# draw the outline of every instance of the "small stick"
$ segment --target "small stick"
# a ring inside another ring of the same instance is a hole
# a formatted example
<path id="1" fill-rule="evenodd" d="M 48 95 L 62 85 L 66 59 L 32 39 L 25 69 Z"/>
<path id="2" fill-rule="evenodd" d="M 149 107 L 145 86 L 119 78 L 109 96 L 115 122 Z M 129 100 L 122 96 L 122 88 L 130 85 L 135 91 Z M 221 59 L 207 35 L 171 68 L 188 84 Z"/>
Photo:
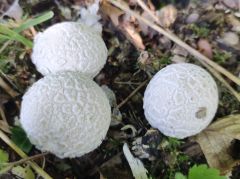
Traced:
<path id="1" fill-rule="evenodd" d="M 26 162 L 32 160 L 30 161 L 35 160 L 37 160 L 35 159 L 41 158 L 49 154 L 48 152 L 44 152 L 44 153 L 37 154 L 33 156 L 21 159 L 21 160 L 9 163 L 1 163 L 4 165 L 14 165 L 12 166 L 17 165 L 18 165 Z"/>
<path id="2" fill-rule="evenodd" d="M 14 150 L 20 157 L 24 158 L 28 158 L 28 156 L 15 144 L 9 139 L 7 135 L 5 135 L 0 129 L 0 138 Z M 47 173 L 34 162 L 29 161 L 26 163 L 30 164 L 31 167 L 41 176 L 45 179 L 52 179 L 54 178 L 50 177 L 48 173 Z"/>
<path id="3" fill-rule="evenodd" d="M 34 27 L 30 27 L 30 30 L 32 34 L 33 38 L 37 35 L 37 32 Z"/>
<path id="4" fill-rule="evenodd" d="M 117 106 L 118 109 L 122 107 L 129 99 L 137 93 L 140 89 L 146 85 L 149 80 L 146 80 L 140 84 L 136 89 L 129 94 L 130 95 L 126 97 L 128 98 L 126 98 L 119 104 Z"/>
<path id="5" fill-rule="evenodd" d="M 219 65 L 208 58 L 195 49 L 190 46 L 186 43 L 184 42 L 180 39 L 174 34 L 169 31 L 167 31 L 162 28 L 154 23 L 153 23 L 147 19 L 141 16 L 137 13 L 131 10 L 127 7 L 118 1 L 114 0 L 108 0 L 109 2 L 126 12 L 133 16 L 140 21 L 144 22 L 148 26 L 162 34 L 177 44 L 185 49 L 197 59 L 200 61 L 203 61 L 220 73 L 227 77 L 238 85 L 240 85 L 240 78 L 239 78 L 235 76 L 224 68 Z"/>
<path id="6" fill-rule="evenodd" d="M 0 87 L 4 89 L 10 96 L 14 98 L 15 97 L 19 95 L 19 94 L 12 89 L 0 76 Z"/>
<path id="7" fill-rule="evenodd" d="M 240 102 L 240 94 L 231 87 L 233 86 L 230 86 L 222 76 L 216 71 L 211 67 L 209 65 L 205 64 L 203 65 L 219 80 L 230 92 L 231 93 L 232 93 L 235 98 Z"/>
<path id="8" fill-rule="evenodd" d="M 13 87 L 19 91 L 22 91 L 15 85 L 17 84 L 14 84 L 8 76 L 0 69 L 0 75 L 2 75 L 5 80 Z"/>
<path id="9" fill-rule="evenodd" d="M 3 45 L 0 50 L 0 54 L 4 51 L 7 46 L 13 41 L 9 40 L 7 41 L 6 41 Z"/>
<path id="10" fill-rule="evenodd" d="M 154 14 L 146 5 L 142 0 L 137 0 L 137 2 L 142 8 L 144 10 L 159 24 L 160 26 L 160 21 L 158 17 L 154 15 Z"/>
<path id="11" fill-rule="evenodd" d="M 0 103 L 0 118 L 1 116 L 2 120 L 0 120 L 0 128 L 3 130 L 8 133 L 11 133 L 10 128 L 5 115 L 3 108 L 3 107 Z"/>

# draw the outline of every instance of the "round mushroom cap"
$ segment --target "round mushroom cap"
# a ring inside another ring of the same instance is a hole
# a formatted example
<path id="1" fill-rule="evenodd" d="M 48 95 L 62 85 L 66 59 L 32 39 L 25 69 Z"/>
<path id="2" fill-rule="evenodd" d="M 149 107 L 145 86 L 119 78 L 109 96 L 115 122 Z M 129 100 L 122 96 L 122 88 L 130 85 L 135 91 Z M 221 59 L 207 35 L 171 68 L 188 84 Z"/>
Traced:
<path id="1" fill-rule="evenodd" d="M 192 64 L 184 63 L 175 64 L 169 65 L 158 72 L 153 78 L 148 85 L 144 95 L 144 112 L 146 118 L 153 128 L 157 128 L 165 135 L 182 139 L 183 138 L 194 135 L 198 133 L 208 126 L 214 117 L 218 106 L 218 91 L 216 83 L 212 77 L 207 71 L 200 67 Z"/>
<path id="2" fill-rule="evenodd" d="M 48 75 L 36 82 L 25 94 L 23 98 L 20 116 L 20 121 L 23 128 L 26 132 L 31 142 L 36 145 L 36 147 L 42 151 L 48 151 L 61 158 L 70 157 L 68 158 L 79 157 L 97 148 L 105 137 L 110 125 L 111 117 L 111 110 L 108 99 L 100 87 L 93 81 L 77 72 L 62 72 L 56 74 Z"/>
<path id="3" fill-rule="evenodd" d="M 34 43 L 32 57 L 32 61 L 35 65 L 38 71 L 43 75 L 45 75 L 62 71 L 78 71 L 92 78 L 98 74 L 103 67 L 106 62 L 107 56 L 107 49 L 105 44 L 102 38 L 99 33 L 90 27 L 76 22 L 61 22 L 63 23 L 58 23 L 48 28 L 42 33 L 38 33 L 34 39 Z"/>

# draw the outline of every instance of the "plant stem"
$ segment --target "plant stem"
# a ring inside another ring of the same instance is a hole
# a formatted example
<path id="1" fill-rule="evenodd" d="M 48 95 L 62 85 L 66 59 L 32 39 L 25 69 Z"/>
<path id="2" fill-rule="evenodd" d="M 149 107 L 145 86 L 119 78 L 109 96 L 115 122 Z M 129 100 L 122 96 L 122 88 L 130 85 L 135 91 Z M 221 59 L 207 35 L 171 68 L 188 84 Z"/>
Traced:
<path id="1" fill-rule="evenodd" d="M 132 93 L 128 94 L 130 95 L 126 97 L 128 98 L 126 98 L 119 104 L 117 106 L 118 110 L 120 108 L 133 96 L 143 87 L 147 84 L 149 80 L 146 80 L 140 84 L 133 92 L 132 90 Z"/>
<path id="2" fill-rule="evenodd" d="M 16 145 L 16 144 L 11 141 L 7 135 L 5 135 L 0 129 L 0 138 L 14 150 L 19 156 L 23 158 L 24 159 L 29 157 Z M 49 173 L 47 173 L 34 162 L 28 161 L 26 162 L 41 176 L 45 179 L 54 179 L 47 174 Z"/>
<path id="3" fill-rule="evenodd" d="M 6 163 L 6 165 L 9 164 L 7 165 L 12 165 L 15 166 L 13 165 L 18 165 L 26 162 L 32 160 L 30 161 L 35 160 L 37 160 L 35 159 L 41 158 L 49 154 L 50 153 L 46 152 L 44 153 L 36 154 L 36 155 L 21 159 L 21 160 L 9 163 Z"/>
<path id="4" fill-rule="evenodd" d="M 10 96 L 14 98 L 15 97 L 19 95 L 19 94 L 12 89 L 0 76 L 0 87 L 4 89 Z"/>

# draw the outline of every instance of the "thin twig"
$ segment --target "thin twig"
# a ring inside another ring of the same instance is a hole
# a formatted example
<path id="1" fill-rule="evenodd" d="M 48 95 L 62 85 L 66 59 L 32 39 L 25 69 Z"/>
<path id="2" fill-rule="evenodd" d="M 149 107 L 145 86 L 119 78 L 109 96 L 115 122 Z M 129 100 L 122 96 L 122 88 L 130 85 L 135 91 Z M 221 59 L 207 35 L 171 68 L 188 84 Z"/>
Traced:
<path id="1" fill-rule="evenodd" d="M 117 106 L 118 110 L 120 108 L 133 96 L 143 87 L 147 84 L 149 80 L 146 80 L 140 84 L 134 91 L 131 91 L 133 92 L 128 95 L 130 96 L 128 96 L 119 104 Z"/>
<path id="2" fill-rule="evenodd" d="M 240 85 L 240 78 L 239 78 L 235 76 L 224 68 L 219 65 L 208 58 L 195 49 L 190 46 L 186 43 L 184 42 L 171 32 L 165 30 L 159 26 L 145 18 L 141 16 L 137 13 L 131 10 L 120 2 L 115 0 L 108 0 L 109 2 L 126 12 L 133 16 L 140 21 L 144 22 L 144 23 L 158 32 L 162 34 L 177 44 L 185 49 L 191 54 L 195 57 L 200 61 L 203 61 L 209 65 L 217 71 L 227 77 L 238 85 Z"/>
<path id="3" fill-rule="evenodd" d="M 11 133 L 10 128 L 5 115 L 3 108 L 3 107 L 0 103 L 0 116 L 2 120 L 0 120 L 0 128 L 6 132 L 9 133 Z"/>
<path id="4" fill-rule="evenodd" d="M 0 50 L 0 54 L 4 51 L 7 46 L 13 41 L 11 40 L 7 40 L 9 41 L 6 41 L 3 45 Z"/>
<path id="5" fill-rule="evenodd" d="M 39 158 L 41 158 L 49 154 L 50 153 L 47 152 L 38 154 L 35 155 L 30 157 L 24 158 L 18 161 L 7 163 L 1 163 L 1 165 L 10 165 L 14 166 L 19 165 L 26 162 L 35 160 Z"/>
<path id="6" fill-rule="evenodd" d="M 0 87 L 6 91 L 10 96 L 14 98 L 15 97 L 19 95 L 19 94 L 12 89 L 0 76 Z"/>
<path id="7" fill-rule="evenodd" d="M 213 68 L 203 61 L 200 61 L 200 63 L 208 69 L 222 84 L 235 96 L 238 101 L 240 101 L 240 94 L 232 88 L 222 76 Z M 160 22 L 158 18 L 149 8 L 142 0 L 137 0 L 137 2 L 139 5 L 140 6 L 159 24 L 160 24 Z"/>
<path id="8" fill-rule="evenodd" d="M 236 99 L 240 102 L 240 94 L 232 88 L 220 74 L 211 67 L 209 65 L 205 64 L 204 66 L 220 81 L 229 91 L 231 93 L 232 93 L 233 96 L 237 98 Z"/>
<path id="9" fill-rule="evenodd" d="M 28 158 L 28 156 L 15 144 L 9 139 L 7 135 L 5 135 L 0 129 L 0 138 L 14 150 L 20 157 L 24 158 Z M 45 179 L 52 179 L 54 178 L 50 177 L 48 173 L 47 173 L 34 162 L 29 161 L 26 163 L 30 164 L 31 167 L 41 176 Z"/>
<path id="10" fill-rule="evenodd" d="M 134 82 L 128 81 L 124 82 L 118 81 L 114 81 L 115 84 L 126 85 L 138 85 L 142 84 L 138 82 Z"/>
<path id="11" fill-rule="evenodd" d="M 146 11 L 160 26 L 160 21 L 158 17 L 155 15 L 154 14 L 150 9 L 150 8 L 147 7 L 145 3 L 141 0 L 137 0 L 137 4 L 138 3 L 141 8 L 142 6 L 142 9 Z"/>
<path id="12" fill-rule="evenodd" d="M 13 87 L 19 91 L 22 92 L 17 86 L 17 85 L 13 83 L 11 79 L 0 69 L 0 75 L 2 75 L 5 80 Z"/>

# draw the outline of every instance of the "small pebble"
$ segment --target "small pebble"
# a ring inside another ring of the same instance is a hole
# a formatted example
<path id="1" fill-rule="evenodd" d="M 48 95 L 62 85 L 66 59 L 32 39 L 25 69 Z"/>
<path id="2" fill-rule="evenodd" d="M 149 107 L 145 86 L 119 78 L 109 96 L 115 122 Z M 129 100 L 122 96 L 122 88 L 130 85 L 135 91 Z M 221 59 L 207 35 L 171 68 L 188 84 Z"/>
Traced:
<path id="1" fill-rule="evenodd" d="M 204 39 L 200 39 L 197 44 L 198 50 L 204 55 L 211 59 L 213 55 L 212 48 L 212 47 L 208 40 Z"/>
<path id="2" fill-rule="evenodd" d="M 193 13 L 191 14 L 187 17 L 186 22 L 189 24 L 195 23 L 199 18 L 199 14 L 197 13 Z"/>
<path id="3" fill-rule="evenodd" d="M 172 59 L 171 60 L 172 62 L 177 63 L 182 63 L 186 62 L 186 58 L 178 55 L 174 55 Z"/>
<path id="4" fill-rule="evenodd" d="M 239 42 L 239 37 L 236 33 L 232 32 L 226 32 L 223 36 L 223 38 L 222 39 L 225 44 L 232 46 L 237 45 Z"/>

